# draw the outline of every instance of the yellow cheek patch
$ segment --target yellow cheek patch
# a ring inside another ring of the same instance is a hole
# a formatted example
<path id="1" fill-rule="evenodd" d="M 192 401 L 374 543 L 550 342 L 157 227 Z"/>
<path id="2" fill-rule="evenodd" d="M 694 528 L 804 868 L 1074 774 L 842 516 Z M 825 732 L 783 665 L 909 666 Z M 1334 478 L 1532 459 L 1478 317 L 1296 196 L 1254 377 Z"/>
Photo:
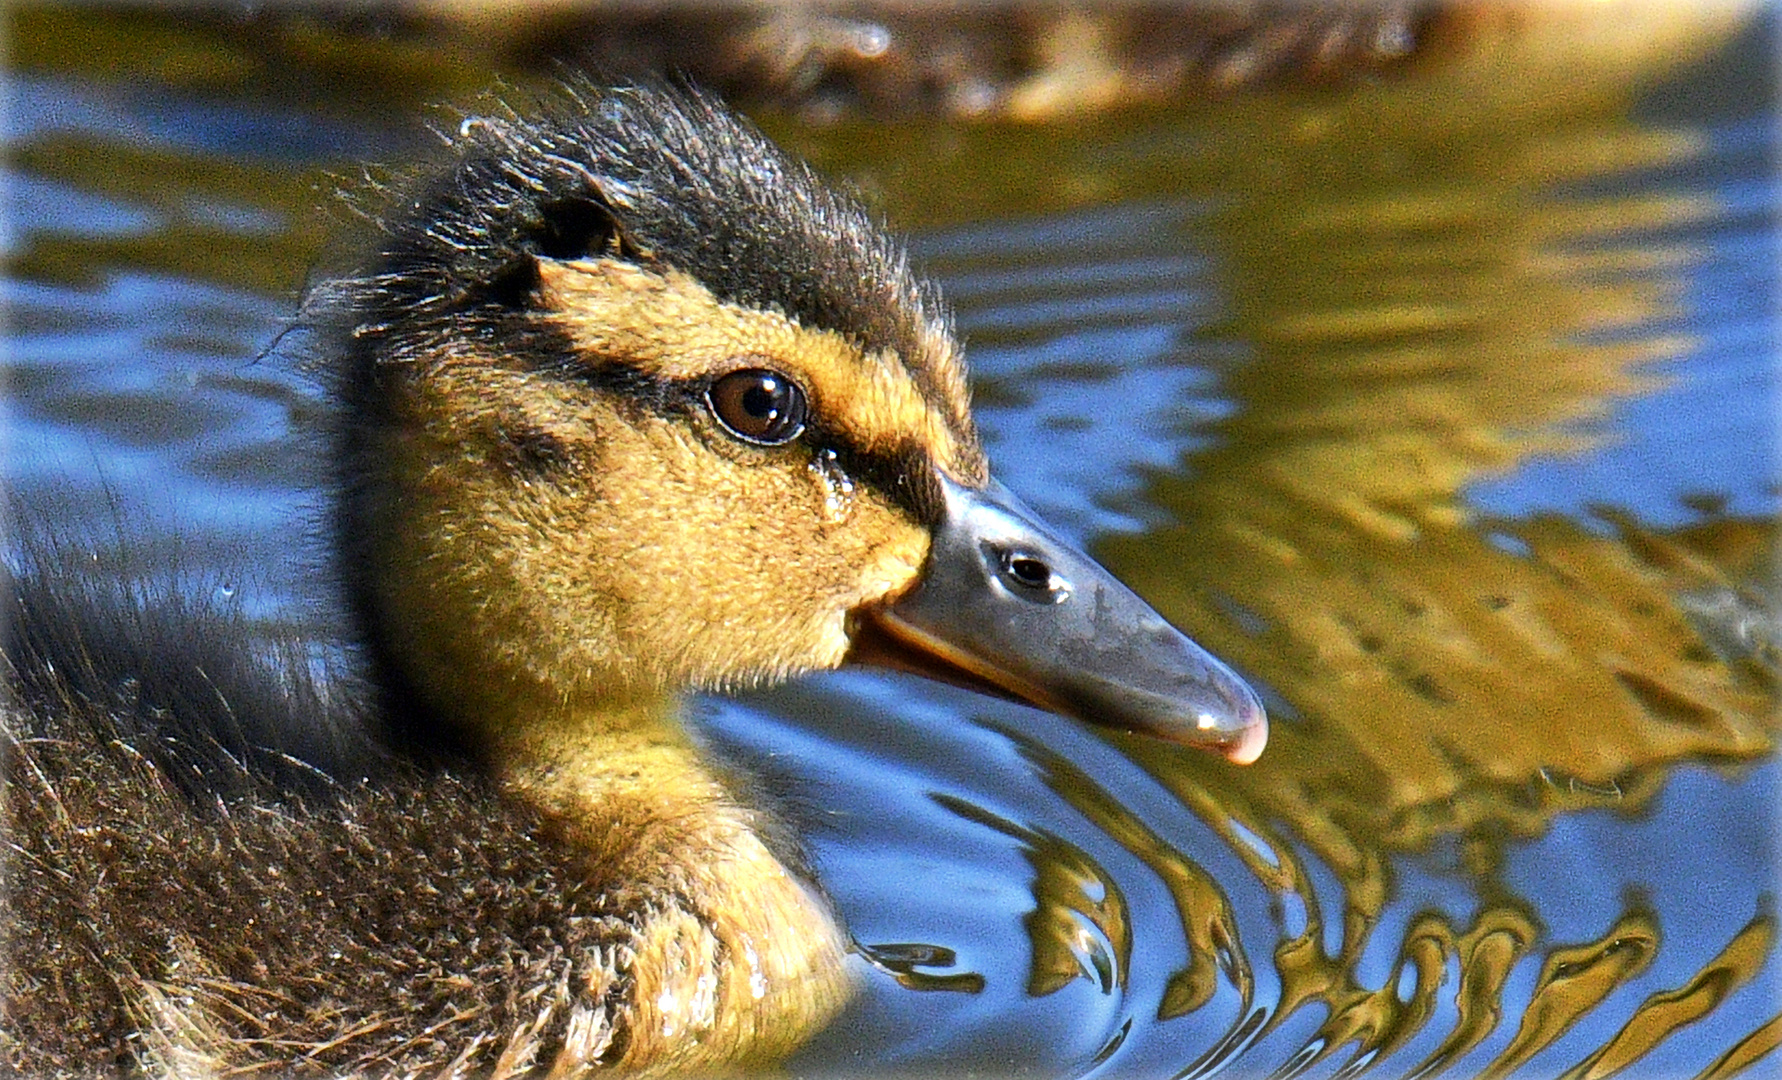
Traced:
<path id="1" fill-rule="evenodd" d="M 576 346 L 589 357 L 608 358 L 652 377 L 673 380 L 702 379 L 741 366 L 772 366 L 801 383 L 820 422 L 861 449 L 890 451 L 913 442 L 928 449 L 939 467 L 964 483 L 981 482 L 984 461 L 972 429 L 961 368 L 950 339 L 938 332 L 926 335 L 927 364 L 940 374 L 941 402 L 926 398 L 900 357 L 891 352 L 863 353 L 836 332 L 805 328 L 777 311 L 751 309 L 718 299 L 694 278 L 679 271 L 657 273 L 617 259 L 540 263 L 540 274 L 549 318 L 566 329 Z"/>

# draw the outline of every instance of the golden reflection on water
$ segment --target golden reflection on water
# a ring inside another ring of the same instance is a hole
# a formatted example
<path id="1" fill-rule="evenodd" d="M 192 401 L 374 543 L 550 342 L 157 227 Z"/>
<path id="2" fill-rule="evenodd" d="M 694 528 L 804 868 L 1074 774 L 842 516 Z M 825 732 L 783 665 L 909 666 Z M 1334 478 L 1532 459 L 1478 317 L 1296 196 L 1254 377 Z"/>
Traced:
<path id="1" fill-rule="evenodd" d="M 1558 516 L 1492 524 L 1467 510 L 1463 486 L 1535 455 L 1588 448 L 1579 426 L 1659 383 L 1650 365 L 1685 354 L 1692 342 L 1651 328 L 1674 313 L 1696 253 L 1682 243 L 1624 240 L 1711 218 L 1720 208 L 1707 196 L 1591 194 L 1580 182 L 1631 170 L 1687 164 L 1705 145 L 1696 133 L 1647 130 L 1625 118 L 1631 94 L 1539 86 L 1500 70 L 1531 106 L 1498 112 L 1487 129 L 1467 107 L 1489 72 L 1465 66 L 1386 100 L 1365 92 L 1303 113 L 1296 138 L 1268 140 L 1266 153 L 1217 155 L 1246 197 L 1215 215 L 1233 311 L 1226 330 L 1253 350 L 1225 379 L 1241 410 L 1218 427 L 1219 444 L 1147 491 L 1174 519 L 1162 532 L 1106 540 L 1097 553 L 1210 647 L 1252 673 L 1287 703 L 1262 761 L 1240 771 L 1137 739 L 1121 746 L 1226 838 L 1271 890 L 1304 898 L 1309 925 L 1273 953 L 1283 990 L 1271 1026 L 1314 1000 L 1329 1006 L 1314 1058 L 1348 1047 L 1390 1054 L 1428 1021 L 1448 957 L 1458 962 L 1457 1025 L 1411 1076 L 1453 1063 L 1499 1026 L 1506 980 L 1524 957 L 1540 956 L 1541 974 L 1515 1035 L 1486 1072 L 1503 1076 L 1527 1061 L 1649 964 L 1662 943 L 1656 918 L 1636 902 L 1596 941 L 1556 945 L 1544 938 L 1534 901 L 1515 894 L 1499 873 L 1509 844 L 1541 834 L 1555 815 L 1600 806 L 1631 814 L 1647 804 L 1679 762 L 1736 766 L 1771 754 L 1776 730 L 1775 650 L 1732 653 L 1700 624 L 1700 596 L 1764 610 L 1774 523 L 1733 519 L 1661 535 L 1610 513 L 1602 532 Z M 1393 893 L 1392 856 L 1429 850 L 1439 838 L 1456 838 L 1481 905 L 1464 927 L 1427 913 L 1410 926 L 1398 954 L 1415 987 L 1362 987 L 1354 970 Z M 1578 1076 L 1605 1075 L 1629 1064 L 1757 974 L 1773 944 L 1773 917 L 1760 913 L 1690 982 L 1648 1000 L 1614 1039 L 1576 1067 Z M 1322 917 L 1295 843 L 1329 866 L 1345 890 L 1340 950 L 1328 956 Z M 1067 788 L 1079 810 L 1118 837 L 1126 823 L 1087 783 Z M 1175 893 L 1189 925 L 1217 923 L 1221 900 Z M 1727 1068 L 1777 1045 L 1774 1023 L 1728 1054 Z M 1271 860 L 1231 837 L 1231 821 L 1263 840 Z M 1157 850 L 1143 836 L 1128 845 L 1156 866 Z"/>
<path id="2" fill-rule="evenodd" d="M 91 286 L 106 267 L 128 266 L 147 271 L 182 275 L 227 286 L 274 294 L 289 293 L 301 283 L 292 270 L 310 263 L 327 228 L 322 214 L 304 213 L 289 221 L 286 209 L 315 201 L 313 179 L 296 173 L 171 150 L 99 143 L 83 137 L 50 136 L 31 140 L 12 152 L 17 166 L 42 175 L 60 177 L 84 190 L 154 214 L 161 219 L 156 228 L 60 238 L 58 243 L 31 245 L 16 262 L 15 271 L 22 277 Z M 206 210 L 224 208 L 266 217 L 265 229 L 228 228 Z M 192 196 L 203 191 L 202 203 Z"/>

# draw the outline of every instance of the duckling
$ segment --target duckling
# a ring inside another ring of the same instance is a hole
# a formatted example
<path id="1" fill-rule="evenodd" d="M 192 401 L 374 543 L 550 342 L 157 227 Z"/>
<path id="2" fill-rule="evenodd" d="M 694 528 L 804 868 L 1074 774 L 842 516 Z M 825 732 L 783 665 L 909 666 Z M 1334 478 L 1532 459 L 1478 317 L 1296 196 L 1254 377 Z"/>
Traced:
<path id="1" fill-rule="evenodd" d="M 12 582 L 8 644 L 8 985 L 0 1052 L 26 1074 L 124 1068 L 184 1075 L 271 1066 L 286 1072 L 568 1074 L 604 1067 L 638 1075 L 739 1070 L 783 1057 L 836 1014 L 852 990 L 847 934 L 770 807 L 702 754 L 680 724 L 680 700 L 858 662 L 910 671 L 1253 761 L 1267 737 L 1262 707 L 1245 683 L 1044 525 L 992 477 L 972 419 L 962 355 L 941 298 L 865 211 L 713 100 L 692 90 L 570 82 L 522 113 L 497 105 L 463 120 L 442 167 L 394 186 L 363 266 L 316 288 L 307 306 L 339 410 L 333 546 L 356 633 L 355 672 L 320 680 L 302 642 L 245 660 L 192 613 L 105 615 L 121 605 L 40 569 Z"/>

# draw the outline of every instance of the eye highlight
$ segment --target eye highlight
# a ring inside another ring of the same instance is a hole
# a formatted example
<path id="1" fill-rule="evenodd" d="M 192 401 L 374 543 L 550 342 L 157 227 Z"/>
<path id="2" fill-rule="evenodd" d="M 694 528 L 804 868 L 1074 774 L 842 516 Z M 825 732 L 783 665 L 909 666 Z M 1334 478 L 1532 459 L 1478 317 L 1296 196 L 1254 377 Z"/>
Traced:
<path id="1" fill-rule="evenodd" d="M 746 442 L 767 446 L 783 445 L 798 437 L 804 431 L 808 410 L 806 395 L 798 384 L 779 372 L 763 368 L 748 368 L 731 372 L 715 380 L 706 391 L 705 400 L 712 414 L 729 433 Z"/>

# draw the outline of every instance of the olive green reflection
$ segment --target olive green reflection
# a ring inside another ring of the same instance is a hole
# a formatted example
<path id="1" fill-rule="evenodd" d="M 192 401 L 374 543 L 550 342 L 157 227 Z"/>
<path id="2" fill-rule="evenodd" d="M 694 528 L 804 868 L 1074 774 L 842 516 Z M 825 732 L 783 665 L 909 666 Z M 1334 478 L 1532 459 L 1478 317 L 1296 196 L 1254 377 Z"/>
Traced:
<path id="1" fill-rule="evenodd" d="M 1271 845 L 1277 865 L 1258 875 L 1277 889 L 1311 895 L 1290 836 L 1332 868 L 1346 888 L 1341 951 L 1325 955 L 1321 919 L 1276 951 L 1285 1015 L 1306 1001 L 1329 1006 L 1319 1056 L 1393 1049 L 1423 1022 L 1433 955 L 1458 958 L 1460 1023 L 1416 1075 L 1454 1061 L 1497 1027 L 1503 982 L 1521 957 L 1542 957 L 1542 983 L 1492 1074 L 1527 1061 L 1648 963 L 1661 942 L 1651 915 L 1632 909 L 1598 942 L 1550 943 L 1532 901 L 1513 895 L 1497 874 L 1508 843 L 1540 834 L 1554 815 L 1586 807 L 1641 808 L 1678 762 L 1737 765 L 1771 755 L 1776 727 L 1774 642 L 1730 648 L 1706 610 L 1765 611 L 1773 523 L 1722 519 L 1664 536 L 1609 514 L 1609 535 L 1560 518 L 1496 525 L 1474 519 L 1460 499 L 1463 486 L 1539 453 L 1581 448 L 1559 425 L 1604 416 L 1617 400 L 1653 390 L 1650 362 L 1679 356 L 1692 344 L 1651 329 L 1673 311 L 1696 252 L 1678 244 L 1625 238 L 1712 218 L 1720 209 L 1705 197 L 1556 193 L 1635 168 L 1684 165 L 1703 150 L 1702 134 L 1648 129 L 1626 119 L 1635 88 L 1658 72 L 1651 56 L 1522 56 L 1510 51 L 1427 73 L 1411 84 L 1312 102 L 1249 102 L 1229 128 L 1202 132 L 1240 199 L 1215 216 L 1233 309 L 1228 331 L 1254 352 L 1226 378 L 1242 410 L 1219 428 L 1220 445 L 1148 489 L 1175 524 L 1144 536 L 1109 540 L 1097 553 L 1201 641 L 1277 691 L 1292 708 L 1258 765 L 1241 771 L 1138 740 L 1121 745 L 1211 822 L 1230 817 Z M 1402 946 L 1418 985 L 1409 1002 L 1357 984 L 1353 969 L 1393 892 L 1390 857 L 1457 836 L 1482 906 L 1467 928 L 1433 917 Z M 1755 919 L 1697 979 L 1645 1007 L 1578 1075 L 1624 1067 L 1756 973 L 1773 940 L 1767 915 Z M 1775 1046 L 1773 1025 L 1753 1037 Z"/>
<path id="2" fill-rule="evenodd" d="M 1705 151 L 1705 133 L 1644 126 L 1628 117 L 1639 90 L 1720 44 L 1740 13 L 1652 7 L 1601 17 L 1574 8 L 1535 12 L 1550 20 L 1394 83 L 1330 95 L 1255 95 L 1191 114 L 1114 117 L 1063 140 L 1055 130 L 991 128 L 940 139 L 911 127 L 811 139 L 817 158 L 863 179 L 901 219 L 927 220 L 1121 200 L 1208 198 L 1232 317 L 1218 329 L 1252 354 L 1222 374 L 1241 410 L 1218 428 L 1218 445 L 1148 487 L 1172 526 L 1103 542 L 1096 553 L 1195 637 L 1275 690 L 1291 708 L 1260 763 L 1245 770 L 1137 738 L 1119 744 L 1217 831 L 1264 885 L 1305 905 L 1307 929 L 1273 949 L 1281 999 L 1267 1026 L 1311 1003 L 1328 1008 L 1317 1056 L 1387 1057 L 1425 1027 L 1441 994 L 1457 1003 L 1460 1020 L 1411 1075 L 1439 1073 L 1510 1022 L 1515 1031 L 1492 1070 L 1505 1073 L 1546 1047 L 1649 963 L 1662 944 L 1653 915 L 1635 903 L 1597 940 L 1550 942 L 1535 902 L 1512 894 L 1498 874 L 1508 844 L 1541 834 L 1555 815 L 1595 807 L 1637 812 L 1681 762 L 1736 768 L 1774 754 L 1778 652 L 1770 607 L 1774 522 L 1720 517 L 1664 535 L 1610 512 L 1591 526 L 1560 517 L 1494 524 L 1469 513 L 1461 489 L 1537 455 L 1590 449 L 1566 429 L 1660 386 L 1653 364 L 1684 355 L 1693 342 L 1661 332 L 1700 253 L 1681 243 L 1627 239 L 1715 219 L 1722 209 L 1706 196 L 1561 194 L 1632 170 L 1685 166 Z M 1191 946 L 1162 1014 L 1205 1002 L 1216 969 L 1248 995 L 1251 941 L 1221 953 L 1207 929 L 1228 924 L 1229 898 L 1178 886 L 1201 871 L 1134 823 L 1118 798 L 1010 733 L 1062 796 L 1170 883 Z M 1432 911 L 1411 920 L 1394 980 L 1362 987 L 1354 970 L 1393 893 L 1391 858 L 1456 837 L 1481 905 L 1463 927 Z M 1773 941 L 1768 914 L 1754 911 L 1746 928 L 1666 1002 L 1650 1003 L 1579 1074 L 1627 1066 L 1756 974 Z M 1336 873 L 1345 889 L 1340 951 L 1325 953 L 1324 917 L 1291 836 Z M 1728 1050 L 1712 1075 L 1730 1075 L 1777 1047 L 1782 1028 L 1771 1022 Z M 1521 1018 L 1502 1015 L 1505 981 L 1527 960 L 1543 965 L 1539 991 Z"/>

